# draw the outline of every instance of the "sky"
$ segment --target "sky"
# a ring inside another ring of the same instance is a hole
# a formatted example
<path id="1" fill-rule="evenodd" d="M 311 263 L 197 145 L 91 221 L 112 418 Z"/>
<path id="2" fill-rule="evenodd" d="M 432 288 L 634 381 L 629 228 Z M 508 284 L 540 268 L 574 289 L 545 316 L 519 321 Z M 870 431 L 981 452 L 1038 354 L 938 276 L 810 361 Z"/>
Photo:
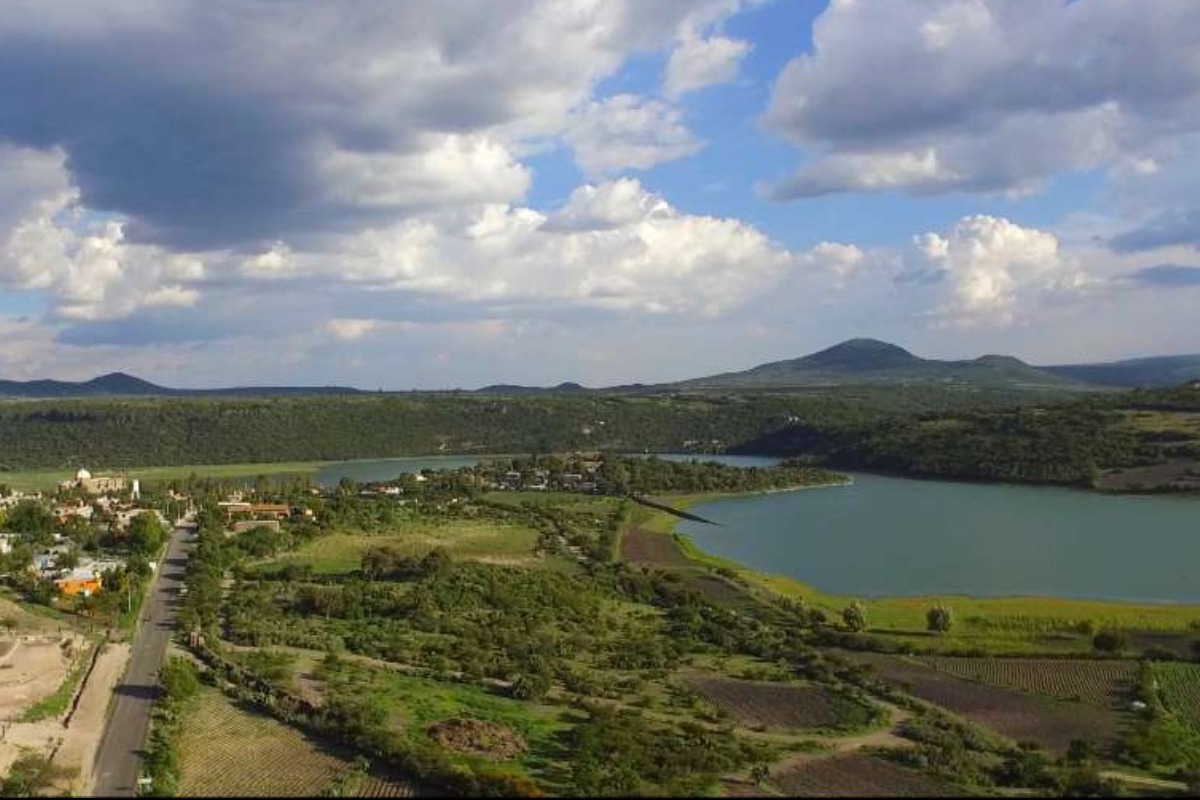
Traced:
<path id="1" fill-rule="evenodd" d="M 471 388 L 493 383 L 609 385 L 682 379 L 803 355 L 851 337 L 884 338 L 929 358 L 1011 354 L 1040 365 L 1200 351 L 1200 4 L 1191 0 L 474 0 L 225 0 L 7 0 L 0 21 L 0 377 L 79 379 L 119 370 L 172 386 L 352 384 L 366 389 Z"/>

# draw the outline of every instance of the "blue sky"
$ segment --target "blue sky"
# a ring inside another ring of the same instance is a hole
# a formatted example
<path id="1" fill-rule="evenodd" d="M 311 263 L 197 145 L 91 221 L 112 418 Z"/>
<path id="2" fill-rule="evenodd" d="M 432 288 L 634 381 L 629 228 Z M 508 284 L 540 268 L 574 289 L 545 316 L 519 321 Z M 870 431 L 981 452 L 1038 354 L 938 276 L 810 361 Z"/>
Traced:
<path id="1" fill-rule="evenodd" d="M 882 337 L 937 358 L 1005 351 L 1037 363 L 1099 360 L 1200 349 L 1200 209 L 1193 194 L 1200 140 L 1200 68 L 1193 57 L 1200 6 L 1187 0 L 1015 4 L 999 0 L 565 0 L 361 2 L 334 11 L 318 0 L 236 0 L 219 12 L 201 0 L 114 0 L 100 17 L 85 0 L 47 0 L 0 20 L 0 339 L 0 377 L 83 377 L 116 368 L 177 385 L 339 382 L 402 389 L 576 380 L 595 385 L 687 377 L 806 353 L 854 336 Z"/>

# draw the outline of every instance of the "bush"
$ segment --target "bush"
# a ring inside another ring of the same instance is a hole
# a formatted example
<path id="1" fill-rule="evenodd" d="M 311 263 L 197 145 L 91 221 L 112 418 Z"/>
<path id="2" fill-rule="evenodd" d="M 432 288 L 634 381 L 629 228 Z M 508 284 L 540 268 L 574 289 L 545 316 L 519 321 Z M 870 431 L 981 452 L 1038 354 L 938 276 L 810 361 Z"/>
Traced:
<path id="1" fill-rule="evenodd" d="M 1093 645 L 1095 649 L 1102 652 L 1111 653 L 1119 652 L 1127 647 L 1128 643 L 1127 637 L 1121 631 L 1111 630 L 1105 630 L 1096 634 L 1093 639 Z"/>
<path id="2" fill-rule="evenodd" d="M 928 630 L 935 632 L 942 633 L 949 631 L 953 622 L 952 610 L 948 606 L 938 605 L 929 609 L 927 613 L 927 624 Z"/>

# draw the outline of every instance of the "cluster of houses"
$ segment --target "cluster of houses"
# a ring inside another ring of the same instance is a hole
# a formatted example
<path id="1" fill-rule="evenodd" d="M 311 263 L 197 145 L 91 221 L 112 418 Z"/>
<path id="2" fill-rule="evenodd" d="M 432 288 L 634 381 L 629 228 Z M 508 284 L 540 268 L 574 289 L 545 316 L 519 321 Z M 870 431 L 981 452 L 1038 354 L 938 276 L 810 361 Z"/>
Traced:
<path id="1" fill-rule="evenodd" d="M 140 497 L 140 485 L 136 479 L 130 481 L 123 475 L 93 476 L 87 469 L 80 469 L 72 479 L 59 483 L 59 489 L 69 492 L 78 490 L 85 495 L 55 503 L 51 508 L 56 521 L 62 525 L 74 517 L 90 522 L 103 519 L 115 524 L 118 529 L 127 529 L 134 518 L 143 513 L 155 513 L 166 523 L 160 512 L 134 507 L 133 502 Z M 41 579 L 54 581 L 63 594 L 89 596 L 101 591 L 103 573 L 125 566 L 125 560 L 114 558 L 82 558 L 75 563 L 64 564 L 64 556 L 77 550 L 69 538 L 55 533 L 52 544 L 35 552 L 29 569 Z M 9 508 L 26 501 L 43 502 L 42 495 L 14 491 L 0 498 L 0 509 Z M 0 555 L 9 553 L 25 539 L 16 533 L 0 533 Z"/>
<path id="2" fill-rule="evenodd" d="M 304 507 L 273 503 L 259 503 L 247 501 L 241 492 L 236 492 L 227 499 L 217 503 L 218 507 L 224 514 L 231 533 L 239 533 L 263 527 L 276 531 L 280 530 L 280 523 L 285 520 L 295 518 L 311 518 L 313 514 L 312 510 Z"/>
<path id="3" fill-rule="evenodd" d="M 598 475 L 603 466 L 603 462 L 597 458 L 578 454 L 565 457 L 563 471 L 552 471 L 544 467 L 533 467 L 524 471 L 511 469 L 498 473 L 490 472 L 484 467 L 479 467 L 485 486 L 491 489 L 521 491 L 544 491 L 553 490 L 591 493 L 596 491 Z"/>

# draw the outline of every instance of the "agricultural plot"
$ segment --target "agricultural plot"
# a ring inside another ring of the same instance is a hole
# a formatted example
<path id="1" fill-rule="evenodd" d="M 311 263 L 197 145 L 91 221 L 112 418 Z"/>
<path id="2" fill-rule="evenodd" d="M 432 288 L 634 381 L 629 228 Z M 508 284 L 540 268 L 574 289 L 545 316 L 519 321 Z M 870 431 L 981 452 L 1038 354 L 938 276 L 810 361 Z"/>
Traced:
<path id="1" fill-rule="evenodd" d="M 856 754 L 849 754 L 824 758 L 806 759 L 771 777 L 772 781 L 786 796 L 799 797 L 958 797 L 961 793 L 951 785 L 873 757 Z"/>
<path id="2" fill-rule="evenodd" d="M 990 685 L 1043 695 L 1061 700 L 1075 700 L 1104 708 L 1112 707 L 1131 691 L 1137 676 L 1137 667 L 1133 662 L 1114 660 L 1009 658 L 967 658 L 930 656 L 915 659 L 933 668 L 957 677 Z"/>
<path id="3" fill-rule="evenodd" d="M 1058 754 L 1065 753 L 1072 740 L 1082 739 L 1106 743 L 1118 737 L 1123 720 L 1116 710 L 1083 703 L 1056 700 L 1032 695 L 1016 690 L 963 679 L 918 662 L 901 657 L 876 654 L 857 653 L 849 656 L 853 661 L 874 665 L 880 678 L 927 702 L 934 704 L 1018 742 L 1030 742 Z"/>
<path id="4" fill-rule="evenodd" d="M 634 527 L 625 532 L 621 544 L 621 553 L 623 560 L 636 565 L 660 569 L 671 568 L 686 568 L 694 566 L 682 553 L 671 536 L 664 534 L 649 532 L 640 528 Z"/>
<path id="5" fill-rule="evenodd" d="M 1154 674 L 1158 681 L 1162 699 L 1169 709 L 1186 719 L 1195 727 L 1200 730 L 1200 665 L 1163 662 L 1154 664 Z"/>
<path id="6" fill-rule="evenodd" d="M 721 711 L 738 722 L 747 725 L 777 728 L 834 728 L 844 726 L 848 720 L 845 712 L 848 702 L 821 687 L 792 685 L 707 676 L 690 679 L 688 683 Z"/>
<path id="7" fill-rule="evenodd" d="M 240 709 L 216 690 L 203 690 L 185 717 L 180 742 L 180 765 L 179 796 L 206 797 L 312 797 L 342 780 L 353 770 L 351 762 L 329 751 L 300 732 L 269 718 Z M 366 775 L 359 783 L 359 796 L 380 797 L 412 797 L 412 786 Z"/>

